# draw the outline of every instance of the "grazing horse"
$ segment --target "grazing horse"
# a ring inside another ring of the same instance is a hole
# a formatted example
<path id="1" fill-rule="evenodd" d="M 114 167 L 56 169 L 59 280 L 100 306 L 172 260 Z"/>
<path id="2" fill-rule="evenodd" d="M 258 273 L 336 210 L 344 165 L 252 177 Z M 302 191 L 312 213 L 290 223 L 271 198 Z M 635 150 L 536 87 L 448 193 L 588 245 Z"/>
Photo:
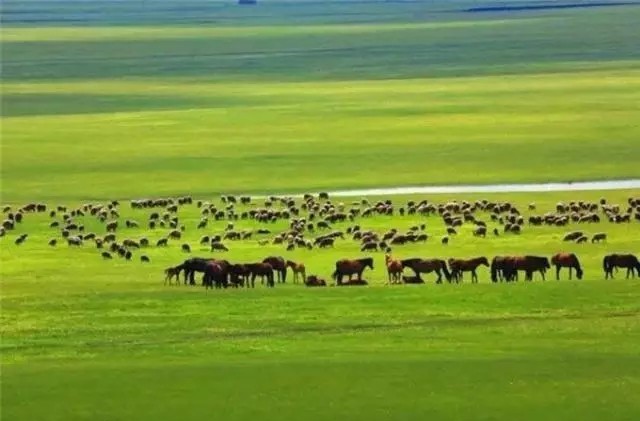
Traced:
<path id="1" fill-rule="evenodd" d="M 301 276 L 303 284 L 305 282 L 306 276 L 306 269 L 304 263 L 297 263 L 293 261 L 287 259 L 286 263 L 286 267 L 291 268 L 293 273 L 294 278 L 294 283 L 297 283 L 298 277 Z"/>
<path id="2" fill-rule="evenodd" d="M 207 266 L 210 259 L 205 258 L 201 258 L 195 257 L 186 260 L 180 265 L 184 271 L 184 284 L 186 285 L 188 280 L 190 285 L 195 285 L 195 273 L 198 272 L 205 273 L 207 270 Z"/>
<path id="3" fill-rule="evenodd" d="M 248 288 L 250 285 L 249 279 L 251 272 L 247 265 L 241 264 L 234 264 L 229 266 L 229 272 L 230 282 L 234 287 L 241 286 L 246 286 Z"/>
<path id="4" fill-rule="evenodd" d="M 251 276 L 251 286 L 254 287 L 255 285 L 255 277 L 260 276 L 264 282 L 265 277 L 266 278 L 268 287 L 273 287 L 275 286 L 273 274 L 274 270 L 271 264 L 262 262 L 263 263 L 252 263 L 246 265 L 250 272 Z"/>
<path id="5" fill-rule="evenodd" d="M 401 277 L 403 270 L 402 262 L 399 260 L 393 259 L 389 254 L 385 254 L 385 263 L 387 268 L 388 278 L 390 284 L 395 283 L 401 283 L 402 281 Z"/>
<path id="6" fill-rule="evenodd" d="M 637 257 L 631 254 L 611 254 L 604 257 L 603 262 L 603 267 L 605 274 L 605 279 L 613 278 L 613 270 L 618 267 L 627 269 L 626 279 L 630 275 L 635 278 L 635 274 L 634 270 L 637 271 L 640 277 L 640 263 Z"/>
<path id="7" fill-rule="evenodd" d="M 332 275 L 332 279 L 336 279 L 337 285 L 342 285 L 342 279 L 345 275 L 349 275 L 349 282 L 351 282 L 352 275 L 356 274 L 359 282 L 362 282 L 362 272 L 368 267 L 373 270 L 373 258 L 368 257 L 354 260 L 343 259 L 336 262 L 335 266 L 335 270 Z"/>
<path id="8" fill-rule="evenodd" d="M 409 259 L 401 260 L 402 268 L 409 267 L 414 271 L 417 278 L 420 279 L 420 273 L 428 273 L 435 272 L 438 277 L 435 283 L 442 283 L 442 272 L 448 282 L 451 280 L 451 275 L 444 260 L 436 259 L 430 259 L 413 258 Z"/>
<path id="9" fill-rule="evenodd" d="M 452 279 L 458 282 L 463 282 L 463 272 L 470 271 L 472 275 L 472 283 L 478 283 L 478 277 L 476 271 L 479 265 L 483 265 L 489 267 L 488 261 L 486 257 L 477 257 L 470 259 L 465 260 L 463 259 L 449 259 L 448 261 L 451 272 Z"/>
<path id="10" fill-rule="evenodd" d="M 170 267 L 164 270 L 165 276 L 164 284 L 166 285 L 167 283 L 170 285 L 172 284 L 172 280 L 175 276 L 176 281 L 176 285 L 179 285 L 179 277 L 180 271 L 184 268 L 180 265 L 175 267 Z"/>
<path id="11" fill-rule="evenodd" d="M 572 280 L 572 269 L 575 268 L 577 277 L 579 280 L 582 279 L 583 271 L 581 267 L 578 259 L 576 255 L 572 253 L 559 253 L 554 255 L 551 259 L 551 263 L 556 267 L 556 280 L 559 280 L 559 275 L 562 267 L 567 267 L 569 270 L 569 279 Z"/>
<path id="12" fill-rule="evenodd" d="M 277 272 L 278 276 L 278 281 L 285 284 L 287 272 L 286 260 L 282 257 L 276 256 L 269 256 L 262 261 L 262 263 L 267 263 L 271 266 L 273 270 Z"/>
<path id="13" fill-rule="evenodd" d="M 544 281 L 546 270 L 550 268 L 549 260 L 545 257 L 533 256 L 505 256 L 500 258 L 494 258 L 495 267 L 492 263 L 492 281 L 496 282 L 497 275 L 495 272 L 501 269 L 503 278 L 509 282 L 518 280 L 518 271 L 525 271 L 525 280 L 530 281 L 532 280 L 533 272 L 539 271 Z"/>
<path id="14" fill-rule="evenodd" d="M 206 267 L 204 272 L 203 283 L 206 289 L 214 287 L 218 289 L 223 288 L 227 288 L 228 284 L 227 279 L 227 271 L 223 263 L 211 260 L 207 262 Z"/>

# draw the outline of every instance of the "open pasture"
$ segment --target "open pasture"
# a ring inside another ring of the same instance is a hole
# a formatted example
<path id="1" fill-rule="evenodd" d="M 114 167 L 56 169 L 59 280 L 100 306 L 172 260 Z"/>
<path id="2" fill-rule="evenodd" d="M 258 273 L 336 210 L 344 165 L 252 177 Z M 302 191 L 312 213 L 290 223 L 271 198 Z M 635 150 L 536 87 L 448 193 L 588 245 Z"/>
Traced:
<path id="1" fill-rule="evenodd" d="M 570 220 L 566 226 L 530 226 L 528 217 L 557 211 L 558 202 L 598 202 L 602 197 L 626 214 L 629 200 L 637 191 L 566 193 L 369 198 L 370 206 L 390 198 L 395 206 L 393 215 L 358 216 L 352 221 L 334 222 L 329 230 L 317 229 L 303 233 L 307 239 L 353 226 L 382 233 L 395 226 L 400 232 L 424 223 L 428 241 L 391 246 L 393 257 L 468 257 L 480 255 L 577 253 L 585 269 L 584 279 L 555 282 L 552 270 L 545 281 L 491 284 L 487 267 L 479 271 L 480 283 L 435 285 L 433 274 L 423 276 L 427 285 L 387 286 L 383 252 L 360 253 L 361 242 L 337 238 L 334 248 L 286 251 L 286 243 L 273 245 L 273 237 L 290 226 L 286 219 L 260 223 L 252 219 L 216 220 L 211 215 L 205 229 L 198 229 L 203 207 L 196 206 L 199 199 L 224 209 L 221 198 L 197 199 L 173 213 L 185 227 L 179 240 L 169 240 L 168 247 L 155 247 L 155 242 L 168 234 L 170 227 L 148 229 L 149 214 L 164 213 L 164 208 L 131 208 L 129 201 L 119 201 L 118 215 L 117 241 L 147 237 L 152 245 L 143 249 L 132 248 L 134 258 L 103 260 L 92 239 L 69 247 L 60 235 L 62 227 L 50 228 L 51 220 L 62 221 L 62 211 L 50 219 L 48 211 L 64 203 L 49 202 L 45 213 L 26 213 L 18 227 L 1 238 L 2 261 L 3 411 L 12 418 L 79 419 L 108 412 L 115 418 L 200 417 L 211 411 L 223 411 L 230 420 L 253 416 L 295 418 L 303 412 L 313 419 L 347 414 L 354 419 L 404 419 L 407 415 L 444 417 L 454 411 L 459 419 L 477 419 L 479 409 L 490 419 L 536 419 L 552 407 L 565 417 L 591 419 L 632 419 L 637 415 L 639 316 L 637 278 L 625 280 L 623 270 L 605 282 L 601 258 L 610 252 L 636 252 L 639 248 L 639 221 L 611 223 L 598 205 L 599 223 L 577 223 Z M 375 269 L 364 273 L 371 286 L 362 288 L 307 288 L 292 283 L 291 272 L 285 285 L 206 291 L 201 286 L 163 285 L 163 269 L 192 256 L 207 256 L 245 262 L 260 260 L 270 254 L 306 263 L 308 273 L 329 279 L 336 259 L 372 255 Z M 446 246 L 440 242 L 447 229 L 441 214 L 400 214 L 400 208 L 427 198 L 433 205 L 465 201 L 511 202 L 525 220 L 520 234 L 507 233 L 488 211 L 474 211 L 475 218 L 487 221 L 487 238 L 473 236 L 476 225 L 466 220 Z M 251 240 L 224 240 L 229 252 L 214 252 L 198 243 L 202 236 L 222 235 L 231 221 L 236 232 L 252 230 Z M 606 242 L 577 244 L 562 241 L 568 231 L 607 232 Z M 107 235 L 106 224 L 89 213 L 73 217 L 74 223 L 84 225 L 84 234 Z M 252 199 L 253 204 L 235 204 L 237 213 L 264 208 L 264 199 Z M 342 200 L 347 208 L 367 209 L 360 198 L 331 200 L 337 207 Z M 14 240 L 22 233 L 30 234 L 25 242 L 15 246 Z M 182 243 L 191 244 L 191 254 L 181 251 Z M 278 199 L 270 209 L 287 209 Z M 67 214 L 83 203 L 68 203 Z M 51 237 L 60 240 L 56 247 L 46 245 Z M 139 226 L 127 228 L 125 220 L 136 221 Z M 148 264 L 139 261 L 141 253 L 150 257 Z M 257 235 L 260 228 L 270 230 L 271 234 Z"/>
<path id="2" fill-rule="evenodd" d="M 290 229 L 290 218 L 310 217 L 296 198 L 301 213 L 263 223 L 241 215 L 266 206 L 263 198 L 233 207 L 240 218 L 231 222 L 220 193 L 249 195 L 424 184 L 544 182 L 637 177 L 637 142 L 640 135 L 640 59 L 637 4 L 583 3 L 559 10 L 550 3 L 451 1 L 264 1 L 247 8 L 221 1 L 125 1 L 5 0 L 1 9 L 2 96 L 0 105 L 1 202 L 12 207 L 1 218 L 29 203 L 46 203 L 46 212 L 29 212 L 0 238 L 0 324 L 2 368 L 1 418 L 9 420 L 249 420 L 384 420 L 431 419 L 486 420 L 635 420 L 640 418 L 640 291 L 637 277 L 627 280 L 623 269 L 606 281 L 601 261 L 606 253 L 640 253 L 638 211 L 626 212 L 637 191 L 382 197 L 329 199 L 363 211 L 380 200 L 393 200 L 393 216 L 376 212 L 319 228 L 320 212 L 302 234 L 313 248 L 274 244 L 275 236 Z M 581 280 L 556 279 L 551 267 L 542 280 L 492 283 L 488 267 L 478 268 L 479 283 L 435 283 L 435 274 L 422 274 L 425 285 L 387 285 L 384 251 L 365 250 L 352 231 L 357 223 L 363 230 L 405 236 L 404 244 L 389 244 L 392 258 L 468 258 L 477 256 L 577 254 L 585 273 Z M 197 256 L 250 263 L 275 255 L 306 264 L 306 272 L 331 282 L 337 259 L 371 257 L 374 268 L 363 273 L 370 286 L 307 288 L 288 280 L 273 287 L 205 289 L 200 286 L 164 285 L 165 269 Z M 472 216 L 487 223 L 487 236 L 472 235 L 479 225 L 466 218 L 451 234 L 440 212 L 409 213 L 407 201 L 436 203 L 489 201 L 513 203 L 524 220 L 505 233 L 507 211 L 493 219 L 491 211 L 476 209 Z M 192 194 L 194 201 L 175 210 L 130 207 L 132 197 L 175 197 Z M 529 217 L 558 212 L 557 203 L 596 202 L 598 208 L 563 211 L 567 225 L 529 225 Z M 229 251 L 211 251 L 210 237 L 231 232 L 252 233 L 245 239 L 221 239 Z M 107 237 L 107 224 L 116 220 L 115 240 L 124 257 L 108 242 L 99 250 L 94 239 Z M 199 199 L 225 210 L 223 220 L 210 215 L 205 228 Z M 108 211 L 104 222 L 90 210 L 117 198 L 117 216 Z M 332 247 L 318 248 L 316 237 L 340 231 Z M 600 222 L 575 222 L 572 213 L 596 213 Z M 565 235 L 581 230 L 587 242 L 564 241 Z M 600 205 L 601 197 L 621 207 L 617 213 Z M 175 228 L 181 237 L 155 246 Z M 62 217 L 90 202 L 84 215 Z M 153 230 L 148 224 L 152 212 L 160 213 Z M 284 204 L 275 199 L 270 209 L 284 210 Z M 591 242 L 597 233 L 606 233 L 605 241 Z M 406 241 L 414 225 L 417 241 Z"/>

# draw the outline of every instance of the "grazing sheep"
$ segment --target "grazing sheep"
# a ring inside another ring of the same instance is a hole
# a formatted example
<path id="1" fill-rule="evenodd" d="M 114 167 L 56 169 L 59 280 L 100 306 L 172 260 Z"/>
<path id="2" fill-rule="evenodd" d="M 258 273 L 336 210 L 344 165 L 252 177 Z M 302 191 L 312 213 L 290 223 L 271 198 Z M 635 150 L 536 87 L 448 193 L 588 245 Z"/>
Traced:
<path id="1" fill-rule="evenodd" d="M 114 232 L 116 231 L 118 226 L 118 222 L 116 221 L 111 221 L 106 224 L 106 228 L 107 232 Z"/>
<path id="2" fill-rule="evenodd" d="M 191 253 L 191 248 L 189 244 L 185 243 L 181 245 L 181 251 L 188 253 Z"/>
<path id="3" fill-rule="evenodd" d="M 107 251 L 103 251 L 101 254 L 102 258 L 105 259 L 112 259 L 112 255 L 108 252 Z"/>
<path id="4" fill-rule="evenodd" d="M 15 243 L 16 245 L 20 245 L 24 243 L 28 237 L 28 234 L 23 234 L 16 238 Z"/>
<path id="5" fill-rule="evenodd" d="M 150 262 L 150 258 L 149 257 L 145 255 L 141 255 L 140 258 L 141 262 L 146 263 L 144 262 L 148 263 Z"/>
<path id="6" fill-rule="evenodd" d="M 182 234 L 181 233 L 179 230 L 171 230 L 169 234 L 169 238 L 174 239 L 180 239 Z"/>
<path id="7" fill-rule="evenodd" d="M 54 221 L 50 223 L 49 227 L 51 228 L 55 228 L 59 227 L 60 223 L 58 221 Z"/>
<path id="8" fill-rule="evenodd" d="M 69 246 L 81 246 L 83 241 L 82 240 L 80 237 L 76 236 L 71 236 L 67 238 L 68 247 Z"/>
<path id="9" fill-rule="evenodd" d="M 568 233 L 564 236 L 563 241 L 574 241 L 578 239 L 579 238 L 584 236 L 584 233 L 581 231 L 575 231 Z"/>
<path id="10" fill-rule="evenodd" d="M 441 239 L 441 243 L 444 245 L 448 245 L 449 241 L 449 237 L 445 236 Z"/>
<path id="11" fill-rule="evenodd" d="M 130 261 L 133 255 L 131 251 L 127 250 L 126 250 L 124 254 L 125 259 L 129 261 L 129 259 Z"/>
<path id="12" fill-rule="evenodd" d="M 104 243 L 102 239 L 98 238 L 95 239 L 95 244 L 97 249 L 102 249 L 103 247 L 103 243 Z"/>
<path id="13" fill-rule="evenodd" d="M 168 244 L 168 238 L 162 238 L 158 240 L 156 244 L 157 247 L 166 247 Z"/>
<path id="14" fill-rule="evenodd" d="M 53 238 L 54 239 L 50 239 L 48 243 L 49 246 L 54 247 L 57 245 L 57 239 Z"/>
<path id="15" fill-rule="evenodd" d="M 576 240 L 577 245 L 578 244 L 586 243 L 588 241 L 588 237 L 584 236 L 581 237 Z"/>
<path id="16" fill-rule="evenodd" d="M 378 249 L 378 245 L 377 243 L 372 241 L 373 242 L 368 242 L 362 245 L 361 250 L 361 252 L 368 251 L 377 251 Z"/>
<path id="17" fill-rule="evenodd" d="M 473 230 L 473 235 L 477 237 L 486 237 L 486 227 L 482 226 L 478 226 L 477 228 Z"/>
<path id="18" fill-rule="evenodd" d="M 125 222 L 126 227 L 129 228 L 135 228 L 139 227 L 139 225 L 137 221 L 127 219 Z"/>
<path id="19" fill-rule="evenodd" d="M 139 241 L 140 248 L 141 247 L 148 247 L 149 245 L 149 241 L 146 237 L 142 237 Z"/>
<path id="20" fill-rule="evenodd" d="M 211 245 L 211 251 L 229 251 L 229 250 L 223 243 L 217 242 L 212 242 Z"/>
<path id="21" fill-rule="evenodd" d="M 593 243 L 604 241 L 606 242 L 607 238 L 607 234 L 605 233 L 595 233 L 591 241 Z"/>
<path id="22" fill-rule="evenodd" d="M 448 227 L 447 230 L 447 234 L 450 235 L 457 235 L 457 231 L 453 228 L 452 227 Z"/>
<path id="23" fill-rule="evenodd" d="M 108 243 L 111 242 L 115 242 L 116 240 L 116 235 L 114 234 L 106 234 L 104 238 L 104 242 Z"/>

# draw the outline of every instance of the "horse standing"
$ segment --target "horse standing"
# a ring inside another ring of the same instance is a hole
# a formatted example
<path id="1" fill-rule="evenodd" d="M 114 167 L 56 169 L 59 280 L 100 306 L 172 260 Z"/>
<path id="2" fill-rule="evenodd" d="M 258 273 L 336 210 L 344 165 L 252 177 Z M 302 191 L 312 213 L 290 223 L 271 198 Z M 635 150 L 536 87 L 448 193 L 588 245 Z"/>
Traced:
<path id="1" fill-rule="evenodd" d="M 393 259 L 389 254 L 385 254 L 385 263 L 387 268 L 388 278 L 390 284 L 397 283 L 401 283 L 402 281 L 401 277 L 403 270 L 402 261 Z"/>
<path id="2" fill-rule="evenodd" d="M 286 279 L 287 271 L 286 261 L 283 257 L 275 256 L 269 256 L 262 261 L 262 263 L 266 263 L 270 265 L 274 271 L 278 274 L 278 281 L 281 283 L 285 283 Z"/>
<path id="3" fill-rule="evenodd" d="M 261 262 L 263 263 L 252 263 L 246 265 L 250 272 L 251 279 L 250 277 L 251 286 L 255 288 L 255 278 L 260 276 L 263 282 L 266 277 L 268 287 L 275 287 L 274 278 L 274 270 L 272 266 L 268 263 Z"/>
<path id="4" fill-rule="evenodd" d="M 451 281 L 451 275 L 444 260 L 436 259 L 430 259 L 413 258 L 409 259 L 401 260 L 401 264 L 403 268 L 408 267 L 412 269 L 419 280 L 421 273 L 428 273 L 435 272 L 438 277 L 436 281 L 438 284 L 442 283 L 442 275 L 443 273 L 447 281 Z"/>
<path id="5" fill-rule="evenodd" d="M 576 275 L 579 280 L 582 279 L 583 271 L 576 255 L 572 253 L 559 253 L 554 255 L 551 259 L 551 263 L 556 267 L 556 280 L 559 280 L 559 276 L 561 268 L 565 267 L 569 269 L 569 279 L 572 280 L 572 269 L 576 269 Z"/>
<path id="6" fill-rule="evenodd" d="M 478 283 L 478 277 L 476 271 L 479 266 L 482 265 L 489 267 L 488 261 L 486 257 L 478 257 L 470 259 L 449 259 L 448 261 L 451 272 L 452 279 L 458 282 L 463 282 L 463 273 L 466 271 L 471 272 L 472 278 L 472 283 Z"/>
<path id="7" fill-rule="evenodd" d="M 368 257 L 366 258 L 356 259 L 352 260 L 344 259 L 337 261 L 335 265 L 335 270 L 332 275 L 332 279 L 336 279 L 337 285 L 342 285 L 342 279 L 345 275 L 349 275 L 349 282 L 351 279 L 352 275 L 356 274 L 358 282 L 362 282 L 362 272 L 368 267 L 373 270 L 373 258 Z"/>
<path id="8" fill-rule="evenodd" d="M 287 259 L 286 263 L 286 267 L 291 268 L 293 273 L 293 277 L 294 283 L 297 283 L 299 275 L 300 276 L 301 276 L 303 284 L 305 282 L 306 278 L 306 269 L 304 264 L 302 263 L 297 263 L 293 261 Z"/>
<path id="9" fill-rule="evenodd" d="M 613 278 L 613 270 L 618 267 L 627 269 L 626 278 L 628 279 L 630 275 L 635 278 L 635 271 L 637 271 L 640 277 L 640 263 L 637 257 L 631 254 L 611 254 L 604 257 L 603 262 L 603 267 L 605 274 L 605 279 Z"/>

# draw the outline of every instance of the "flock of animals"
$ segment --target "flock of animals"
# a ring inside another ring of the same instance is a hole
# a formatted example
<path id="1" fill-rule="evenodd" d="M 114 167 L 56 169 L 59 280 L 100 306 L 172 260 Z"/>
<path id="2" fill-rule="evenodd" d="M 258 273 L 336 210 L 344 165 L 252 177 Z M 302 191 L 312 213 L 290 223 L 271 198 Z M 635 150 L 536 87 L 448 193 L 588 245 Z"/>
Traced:
<path id="1" fill-rule="evenodd" d="M 362 252 L 383 252 L 390 283 L 423 283 L 420 274 L 434 272 L 441 283 L 443 275 L 449 282 L 460 282 L 464 272 L 470 272 L 473 281 L 477 281 L 476 268 L 481 265 L 490 267 L 492 282 L 517 280 L 518 272 L 525 271 L 525 279 L 531 280 L 534 272 L 544 274 L 553 264 L 556 268 L 567 267 L 575 271 L 578 278 L 582 277 L 582 270 L 576 254 L 558 254 L 551 258 L 531 256 L 498 256 L 490 264 L 487 258 L 441 260 L 416 258 L 397 260 L 391 257 L 391 251 L 409 243 L 422 243 L 433 240 L 424 223 L 417 224 L 404 231 L 392 227 L 382 232 L 362 228 L 368 219 L 377 215 L 393 216 L 397 215 L 436 216 L 442 219 L 447 232 L 437 240 L 445 246 L 457 236 L 462 225 L 469 224 L 474 237 L 520 235 L 524 230 L 543 225 L 563 227 L 571 223 L 589 225 L 600 223 L 603 218 L 615 224 L 640 222 L 640 198 L 629 198 L 626 205 L 610 204 L 603 198 L 598 202 L 575 201 L 557 204 L 553 212 L 536 214 L 536 204 L 530 203 L 527 209 L 531 215 L 526 219 L 512 203 L 485 200 L 438 203 L 412 200 L 400 205 L 387 200 L 372 203 L 364 199 L 345 204 L 332 202 L 326 192 L 318 195 L 305 194 L 302 201 L 289 197 L 270 197 L 258 200 L 247 196 L 222 196 L 220 202 L 194 201 L 190 195 L 174 198 L 131 200 L 130 209 L 146 212 L 145 220 L 124 219 L 120 217 L 121 202 L 87 203 L 73 208 L 34 203 L 19 207 L 4 206 L 2 210 L 5 217 L 0 228 L 0 238 L 15 232 L 27 217 L 35 213 L 48 213 L 50 220 L 49 227 L 58 233 L 47 241 L 49 246 L 56 247 L 63 241 L 70 247 L 94 246 L 103 259 L 122 258 L 131 261 L 136 253 L 142 263 L 152 260 L 143 250 L 152 247 L 162 248 L 179 241 L 182 252 L 191 253 L 192 245 L 181 240 L 187 227 L 179 215 L 181 207 L 196 205 L 201 217 L 192 229 L 202 231 L 198 245 L 208 247 L 212 253 L 229 252 L 231 242 L 256 241 L 260 245 L 281 245 L 287 252 L 301 247 L 309 250 L 331 248 L 338 242 L 355 241 Z M 204 286 L 254 286 L 257 277 L 274 287 L 274 272 L 283 283 L 288 268 L 308 286 L 327 285 L 326 281 L 314 275 L 307 277 L 304 265 L 278 256 L 271 256 L 260 262 L 235 264 L 221 258 L 191 258 L 165 271 L 167 283 L 184 271 L 185 282 L 194 283 L 194 272 L 202 272 Z M 337 261 L 333 277 L 337 285 L 366 284 L 361 275 L 365 268 L 373 268 L 373 258 L 367 257 L 361 259 Z M 603 264 L 606 278 L 612 276 L 615 267 L 627 268 L 627 276 L 640 272 L 637 258 L 630 254 L 616 254 L 605 257 Z M 563 240 L 579 243 L 607 241 L 606 232 L 597 232 L 590 237 L 583 229 L 566 233 Z M 128 229 L 141 229 L 146 226 L 148 234 L 161 233 L 160 238 L 152 242 L 147 236 L 132 237 L 125 234 Z M 211 221 L 223 221 L 227 228 L 217 233 L 207 233 Z M 91 217 L 103 228 L 89 232 L 83 224 Z M 244 221 L 253 221 L 259 228 L 238 230 L 234 227 Z M 14 243 L 19 246 L 28 240 L 29 234 L 15 235 Z M 287 229 L 272 229 L 277 221 L 286 221 Z M 404 276 L 404 268 L 412 270 L 414 276 Z M 345 229 L 335 229 L 341 222 L 350 225 Z M 495 226 L 488 230 L 488 222 Z M 346 275 L 349 281 L 341 282 Z"/>

